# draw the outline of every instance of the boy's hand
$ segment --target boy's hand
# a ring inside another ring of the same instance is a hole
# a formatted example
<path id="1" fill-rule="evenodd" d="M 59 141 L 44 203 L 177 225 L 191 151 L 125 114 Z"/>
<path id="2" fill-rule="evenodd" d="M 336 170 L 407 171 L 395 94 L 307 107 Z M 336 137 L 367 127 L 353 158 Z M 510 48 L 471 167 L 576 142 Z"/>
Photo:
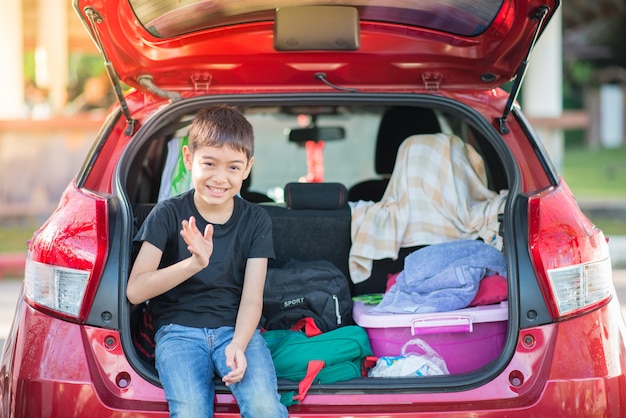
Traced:
<path id="1" fill-rule="evenodd" d="M 225 349 L 226 361 L 226 365 L 231 368 L 230 372 L 221 379 L 228 386 L 234 383 L 241 381 L 245 373 L 247 366 L 247 360 L 243 349 L 235 344 L 231 343 Z"/>
<path id="2" fill-rule="evenodd" d="M 209 260 L 213 250 L 213 244 L 212 240 L 213 230 L 213 225 L 209 223 L 205 229 L 204 234 L 201 234 L 196 224 L 196 219 L 192 216 L 187 220 L 182 220 L 182 228 L 180 233 L 182 237 L 187 244 L 193 259 L 202 269 L 209 265 Z"/>

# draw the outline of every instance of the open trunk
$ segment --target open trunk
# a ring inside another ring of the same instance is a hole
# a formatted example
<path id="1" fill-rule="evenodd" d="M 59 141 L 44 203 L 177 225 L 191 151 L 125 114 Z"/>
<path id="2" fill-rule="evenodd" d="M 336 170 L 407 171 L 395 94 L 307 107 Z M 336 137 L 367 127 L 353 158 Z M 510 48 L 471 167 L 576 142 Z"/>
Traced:
<path id="1" fill-rule="evenodd" d="M 358 193 L 365 179 L 386 184 L 395 167 L 396 153 L 401 141 L 407 136 L 439 132 L 459 138 L 479 155 L 484 168 L 484 184 L 501 203 L 497 218 L 500 228 L 501 250 L 505 254 L 509 238 L 499 222 L 511 215 L 503 211 L 516 171 L 509 151 L 496 131 L 475 111 L 459 102 L 431 97 L 388 95 L 275 95 L 270 100 L 257 96 L 241 96 L 228 102 L 242 108 L 255 129 L 255 164 L 241 197 L 263 206 L 272 216 L 276 259 L 270 261 L 270 268 L 280 267 L 290 259 L 329 260 L 348 277 L 354 302 L 354 319 L 368 331 L 375 355 L 392 355 L 409 339 L 419 337 L 428 342 L 449 364 L 450 374 L 426 379 L 400 378 L 393 379 L 365 377 L 328 385 L 313 385 L 313 392 L 362 391 L 375 392 L 448 390 L 480 381 L 501 369 L 513 344 L 507 344 L 507 338 L 517 339 L 516 321 L 508 321 L 513 301 L 506 302 L 506 287 L 494 298 L 477 302 L 478 306 L 453 311 L 400 317 L 394 315 L 372 316 L 362 301 L 363 295 L 384 294 L 390 277 L 403 270 L 405 256 L 432 242 L 400 249 L 396 257 L 374 260 L 369 278 L 359 283 L 350 281 L 351 224 L 354 213 L 348 205 L 338 209 L 292 208 L 285 202 L 284 187 L 291 182 L 342 183 L 351 193 Z M 132 237 L 158 199 L 188 189 L 183 173 L 176 170 L 174 161 L 193 115 L 199 108 L 213 103 L 199 98 L 168 106 L 156 117 L 146 122 L 121 160 L 118 196 L 132 211 L 132 227 L 126 236 Z M 145 356 L 151 348 L 136 330 L 142 325 L 141 308 L 126 305 L 123 323 L 127 356 L 136 369 L 154 384 L 159 385 L 158 378 L 150 359 Z M 383 115 L 390 108 L 406 109 L 405 121 L 386 122 L 377 145 L 377 136 Z M 297 389 L 297 382 L 280 380 L 280 391 Z M 420 161 L 408 162 L 414 176 L 420 172 Z M 446 185 L 451 181 L 442 179 L 443 194 L 456 193 Z M 438 156 L 441 165 L 454 156 Z M 228 392 L 227 388 L 218 386 L 218 392 Z M 133 254 L 128 254 L 129 268 Z"/>

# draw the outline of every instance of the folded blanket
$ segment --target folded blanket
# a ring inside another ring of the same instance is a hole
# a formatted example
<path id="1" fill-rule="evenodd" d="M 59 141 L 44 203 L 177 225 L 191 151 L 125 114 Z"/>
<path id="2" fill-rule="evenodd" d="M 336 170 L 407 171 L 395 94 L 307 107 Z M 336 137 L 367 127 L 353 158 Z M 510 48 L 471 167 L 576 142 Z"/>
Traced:
<path id="1" fill-rule="evenodd" d="M 498 274 L 506 278 L 506 258 L 499 250 L 478 240 L 459 240 L 451 242 L 432 245 L 413 252 L 405 258 L 405 268 L 397 277 L 396 282 L 384 296 L 380 304 L 373 308 L 372 312 L 413 313 L 425 313 L 449 311 L 467 307 L 477 294 L 480 282 L 484 276 Z"/>
<path id="2" fill-rule="evenodd" d="M 399 248 L 441 243 L 463 239 L 480 239 L 497 248 L 501 248 L 502 243 L 498 233 L 498 214 L 503 212 L 507 192 L 498 194 L 488 188 L 483 160 L 471 146 L 455 135 L 439 134 L 413 135 L 404 141 L 399 149 L 394 170 L 381 202 L 362 201 L 350 203 L 352 214 L 351 234 L 352 243 L 349 259 L 350 279 L 355 283 L 360 283 L 370 277 L 373 260 L 388 258 L 397 259 Z"/>

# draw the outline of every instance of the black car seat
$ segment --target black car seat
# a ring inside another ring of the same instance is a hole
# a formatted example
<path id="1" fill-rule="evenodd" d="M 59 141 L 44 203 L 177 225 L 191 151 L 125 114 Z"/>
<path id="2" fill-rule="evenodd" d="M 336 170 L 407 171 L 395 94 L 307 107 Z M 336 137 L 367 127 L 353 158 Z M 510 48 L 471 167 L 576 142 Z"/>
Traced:
<path id="1" fill-rule="evenodd" d="M 396 106 L 387 109 L 381 120 L 377 137 L 375 156 L 375 170 L 380 178 L 366 180 L 353 185 L 348 192 L 348 201 L 355 201 L 361 200 L 368 201 L 380 201 L 383 195 L 394 167 L 397 153 L 401 143 L 408 137 L 416 134 L 441 133 L 441 128 L 434 110 L 428 108 L 405 106 Z"/>
<path id="2" fill-rule="evenodd" d="M 253 203 L 274 202 L 270 197 L 262 193 L 250 190 L 252 172 L 250 172 L 247 178 L 243 181 L 240 193 L 241 197 L 246 200 Z"/>

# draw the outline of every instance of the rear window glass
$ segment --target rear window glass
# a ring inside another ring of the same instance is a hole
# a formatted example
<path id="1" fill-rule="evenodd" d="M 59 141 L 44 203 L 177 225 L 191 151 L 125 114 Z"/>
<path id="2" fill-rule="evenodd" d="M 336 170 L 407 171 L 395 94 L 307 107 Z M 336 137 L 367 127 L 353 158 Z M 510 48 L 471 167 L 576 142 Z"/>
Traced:
<path id="1" fill-rule="evenodd" d="M 152 0 L 129 0 L 137 19 L 153 36 L 165 38 L 210 28 L 252 22 L 273 21 L 276 8 L 300 5 L 343 5 L 356 7 L 362 20 L 396 23 L 427 28 L 465 36 L 474 36 L 480 34 L 489 26 L 502 6 L 504 0 L 406 0 L 400 1 L 378 0 L 359 0 L 340 2 L 330 0 L 326 1 L 288 0 L 269 2 L 254 0 L 173 0 L 156 2 Z"/>

